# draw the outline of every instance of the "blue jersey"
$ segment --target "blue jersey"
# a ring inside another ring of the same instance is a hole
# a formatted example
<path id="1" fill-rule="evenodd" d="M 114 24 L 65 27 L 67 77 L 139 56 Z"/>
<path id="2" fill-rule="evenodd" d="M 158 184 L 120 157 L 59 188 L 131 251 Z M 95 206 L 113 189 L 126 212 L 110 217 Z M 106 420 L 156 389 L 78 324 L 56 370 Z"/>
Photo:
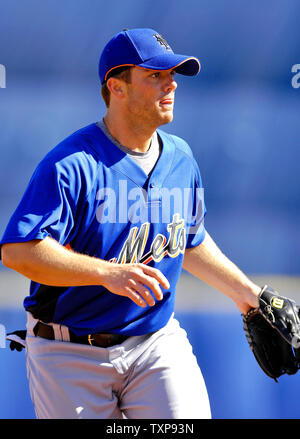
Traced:
<path id="1" fill-rule="evenodd" d="M 205 234 L 203 222 L 205 211 L 201 178 L 198 166 L 187 143 L 178 137 L 157 131 L 162 144 L 162 152 L 149 177 L 137 163 L 111 142 L 98 126 L 93 123 L 72 134 L 50 151 L 37 167 L 21 200 L 10 220 L 0 243 L 23 242 L 50 236 L 64 246 L 70 246 L 74 251 L 115 263 L 143 263 L 158 268 L 170 282 L 170 289 L 163 290 L 163 299 L 153 306 L 139 307 L 128 298 L 111 293 L 101 285 L 68 287 L 56 287 L 30 282 L 30 294 L 24 299 L 24 306 L 34 317 L 45 321 L 66 325 L 78 335 L 99 332 L 139 335 L 156 331 L 165 325 L 174 311 L 176 286 L 181 270 L 185 248 L 195 247 L 203 241 Z"/>

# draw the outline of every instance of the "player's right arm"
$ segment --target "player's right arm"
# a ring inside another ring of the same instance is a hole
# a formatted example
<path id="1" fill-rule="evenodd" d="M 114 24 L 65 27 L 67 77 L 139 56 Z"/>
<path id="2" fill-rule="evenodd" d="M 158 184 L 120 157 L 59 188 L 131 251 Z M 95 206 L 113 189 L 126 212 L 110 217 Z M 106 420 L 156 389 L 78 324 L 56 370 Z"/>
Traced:
<path id="1" fill-rule="evenodd" d="M 25 242 L 3 244 L 1 249 L 3 265 L 20 273 L 35 282 L 51 286 L 71 286 L 94 285 L 102 285 L 112 293 L 127 297 L 139 306 L 143 307 L 147 304 L 151 306 L 155 304 L 155 299 L 162 300 L 162 293 L 159 283 L 164 289 L 169 289 L 169 282 L 159 270 L 142 264 L 115 264 L 86 255 L 77 253 L 64 247 L 49 236 L 42 240 L 33 240 Z M 153 292 L 152 296 L 149 290 Z"/>

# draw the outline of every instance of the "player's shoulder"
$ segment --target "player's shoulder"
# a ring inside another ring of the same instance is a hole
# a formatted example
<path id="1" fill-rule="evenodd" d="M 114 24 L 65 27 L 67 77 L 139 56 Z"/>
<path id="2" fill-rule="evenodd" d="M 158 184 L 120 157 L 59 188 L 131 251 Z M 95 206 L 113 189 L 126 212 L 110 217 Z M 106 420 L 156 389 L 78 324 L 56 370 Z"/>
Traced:
<path id="1" fill-rule="evenodd" d="M 194 156 L 192 149 L 186 141 L 180 137 L 176 135 L 167 133 L 162 130 L 157 130 L 158 135 L 161 137 L 162 141 L 167 141 L 175 148 L 175 152 L 174 157 L 178 164 L 180 164 L 181 169 L 188 169 L 191 174 L 196 181 L 199 186 L 202 187 L 202 181 L 201 174 L 198 163 Z"/>
<path id="2" fill-rule="evenodd" d="M 89 125 L 74 132 L 64 139 L 50 150 L 42 159 L 38 164 L 33 174 L 33 178 L 41 178 L 46 177 L 54 182 L 58 181 L 62 182 L 67 181 L 72 185 L 79 181 L 89 190 L 97 177 L 97 173 L 99 168 L 99 164 L 89 145 L 91 138 L 93 126 Z"/>
<path id="3" fill-rule="evenodd" d="M 47 165 L 54 164 L 63 166 L 64 165 L 74 166 L 79 165 L 86 165 L 90 163 L 96 162 L 90 149 L 91 138 L 93 134 L 94 124 L 90 124 L 72 133 L 59 142 L 57 145 L 50 149 L 41 162 L 43 164 Z"/>
<path id="4" fill-rule="evenodd" d="M 157 131 L 158 135 L 163 139 L 161 140 L 167 140 L 172 143 L 175 147 L 177 149 L 191 158 L 193 158 L 193 154 L 191 149 L 189 145 L 185 140 L 178 136 L 173 134 L 168 133 L 160 129 L 158 130 Z"/>
<path id="5" fill-rule="evenodd" d="M 161 140 L 168 140 L 175 147 L 177 156 L 179 155 L 183 156 L 187 160 L 191 162 L 195 165 L 196 163 L 192 150 L 188 143 L 182 138 L 176 135 L 168 133 L 160 129 L 158 130 L 157 131 L 158 135 L 163 139 Z"/>

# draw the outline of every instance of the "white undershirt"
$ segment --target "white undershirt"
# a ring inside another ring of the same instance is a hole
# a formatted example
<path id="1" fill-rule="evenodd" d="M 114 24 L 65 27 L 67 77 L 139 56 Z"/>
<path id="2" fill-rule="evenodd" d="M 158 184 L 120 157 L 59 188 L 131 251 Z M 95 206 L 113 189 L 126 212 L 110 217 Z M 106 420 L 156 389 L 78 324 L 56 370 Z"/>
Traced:
<path id="1" fill-rule="evenodd" d="M 145 152 L 139 152 L 133 151 L 129 148 L 121 144 L 111 135 L 102 118 L 97 124 L 98 126 L 111 141 L 118 147 L 135 161 L 143 170 L 148 176 L 156 164 L 161 152 L 161 142 L 156 132 L 153 134 L 150 145 L 149 149 Z"/>

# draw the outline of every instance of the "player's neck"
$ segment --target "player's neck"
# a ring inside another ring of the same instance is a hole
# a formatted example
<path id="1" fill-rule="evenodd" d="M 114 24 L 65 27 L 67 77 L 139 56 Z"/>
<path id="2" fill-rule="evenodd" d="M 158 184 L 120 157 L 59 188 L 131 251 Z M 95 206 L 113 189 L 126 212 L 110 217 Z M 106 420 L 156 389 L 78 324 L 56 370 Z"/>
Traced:
<path id="1" fill-rule="evenodd" d="M 108 112 L 104 118 L 104 122 L 111 135 L 120 143 L 124 146 L 133 150 L 137 152 L 145 152 L 149 149 L 151 142 L 152 137 L 157 128 L 153 127 L 149 128 L 135 124 L 131 124 L 128 120 L 121 118 L 112 117 Z"/>

